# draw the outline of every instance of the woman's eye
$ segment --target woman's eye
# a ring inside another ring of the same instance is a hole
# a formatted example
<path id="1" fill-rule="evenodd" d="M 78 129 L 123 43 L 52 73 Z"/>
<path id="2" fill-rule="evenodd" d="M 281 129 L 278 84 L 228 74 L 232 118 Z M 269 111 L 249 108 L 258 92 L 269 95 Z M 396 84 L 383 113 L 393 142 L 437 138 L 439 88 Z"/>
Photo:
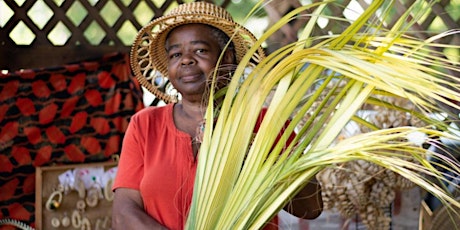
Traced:
<path id="1" fill-rule="evenodd" d="M 175 58 L 180 57 L 180 53 L 173 53 L 169 55 L 170 59 L 171 59 Z"/>
<path id="2" fill-rule="evenodd" d="M 204 53 L 207 51 L 204 49 L 198 49 L 197 48 L 196 53 Z"/>

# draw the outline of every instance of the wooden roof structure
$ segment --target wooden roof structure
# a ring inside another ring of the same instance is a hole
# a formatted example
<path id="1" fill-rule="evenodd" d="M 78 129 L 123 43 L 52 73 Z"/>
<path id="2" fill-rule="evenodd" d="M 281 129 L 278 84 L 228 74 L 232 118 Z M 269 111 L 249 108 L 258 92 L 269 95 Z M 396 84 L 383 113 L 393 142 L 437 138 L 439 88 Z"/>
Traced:
<path id="1" fill-rule="evenodd" d="M 113 52 L 129 52 L 131 40 L 126 38 L 133 38 L 143 25 L 153 19 L 162 15 L 168 9 L 185 1 L 179 0 L 131 0 L 87 0 L 83 1 L 73 0 L 53 0 L 31 1 L 18 0 L 14 1 L 0 1 L 0 8 L 0 65 L 0 69 L 13 71 L 19 69 L 45 67 L 75 62 Z M 228 4 L 228 0 L 221 4 Z M 141 10 L 145 13 L 140 14 Z"/>
<path id="2" fill-rule="evenodd" d="M 25 68 L 34 68 L 58 65 L 80 61 L 111 52 L 129 52 L 131 41 L 140 28 L 151 20 L 162 15 L 166 11 L 172 7 L 186 1 L 180 0 L 89 0 L 82 1 L 72 0 L 52 0 L 34 1 L 16 0 L 16 1 L 0 1 L 0 70 L 8 70 L 12 71 Z M 431 36 L 430 31 L 434 24 L 444 30 L 460 29 L 460 9 L 455 9 L 453 4 L 454 0 L 442 0 L 437 2 L 425 18 L 413 27 L 417 37 L 426 38 Z M 309 17 L 300 17 L 283 28 L 268 41 L 267 51 L 269 52 L 297 39 L 297 33 L 305 24 Z M 275 0 L 264 6 L 269 21 L 274 22 L 291 9 L 300 5 L 302 0 Z M 359 7 L 366 8 L 369 4 L 364 0 L 341 0 L 336 4 L 330 4 L 325 11 L 332 16 L 346 17 L 347 9 Z M 346 21 L 340 23 L 334 22 L 316 26 L 314 35 L 326 34 L 331 32 L 338 33 L 348 25 Z M 397 0 L 394 12 L 394 18 L 386 23 L 391 26 L 414 0 Z M 445 38 L 447 43 L 460 44 L 460 34 Z M 231 5 L 231 0 L 216 1 L 224 7 Z"/>

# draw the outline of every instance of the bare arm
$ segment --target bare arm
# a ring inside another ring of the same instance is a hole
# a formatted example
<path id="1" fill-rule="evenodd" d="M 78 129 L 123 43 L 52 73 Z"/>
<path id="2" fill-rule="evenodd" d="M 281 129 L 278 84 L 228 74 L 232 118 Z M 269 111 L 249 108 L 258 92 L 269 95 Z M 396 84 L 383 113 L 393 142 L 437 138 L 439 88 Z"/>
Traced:
<path id="1" fill-rule="evenodd" d="M 312 178 L 312 180 L 301 190 L 297 194 L 284 208 L 284 210 L 297 217 L 305 219 L 314 219 L 318 217 L 321 213 L 323 209 L 323 205 L 321 193 L 321 187 L 316 178 Z"/>
<path id="2" fill-rule="evenodd" d="M 150 229 L 148 230 L 157 229 L 168 229 L 161 225 L 154 219 L 147 214 L 144 210 L 143 206 L 143 202 L 139 191 L 137 190 L 125 188 L 119 188 L 115 190 L 113 203 L 112 214 L 112 229 L 116 230 L 119 229 L 134 229 L 139 230 Z"/>

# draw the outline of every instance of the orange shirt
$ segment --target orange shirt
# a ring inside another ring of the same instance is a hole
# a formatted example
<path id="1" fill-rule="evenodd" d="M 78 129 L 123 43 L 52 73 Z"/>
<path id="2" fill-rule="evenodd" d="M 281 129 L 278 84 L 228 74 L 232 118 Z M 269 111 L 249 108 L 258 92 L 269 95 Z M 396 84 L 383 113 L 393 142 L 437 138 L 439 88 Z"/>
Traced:
<path id="1" fill-rule="evenodd" d="M 192 148 L 190 135 L 177 129 L 173 120 L 173 103 L 162 107 L 148 107 L 135 114 L 131 120 L 124 137 L 117 175 L 112 189 L 123 187 L 139 190 L 143 199 L 145 211 L 161 224 L 170 229 L 183 229 L 187 219 L 187 215 L 191 201 L 197 162 L 194 158 Z M 273 229 L 276 218 L 268 226 Z"/>
<path id="2" fill-rule="evenodd" d="M 139 190 L 143 199 L 145 211 L 161 224 L 171 229 L 183 229 L 192 195 L 196 168 L 197 164 L 193 156 L 190 135 L 177 129 L 173 121 L 173 103 L 162 107 L 148 107 L 135 114 L 131 120 L 124 137 L 117 175 L 113 188 L 123 187 Z"/>

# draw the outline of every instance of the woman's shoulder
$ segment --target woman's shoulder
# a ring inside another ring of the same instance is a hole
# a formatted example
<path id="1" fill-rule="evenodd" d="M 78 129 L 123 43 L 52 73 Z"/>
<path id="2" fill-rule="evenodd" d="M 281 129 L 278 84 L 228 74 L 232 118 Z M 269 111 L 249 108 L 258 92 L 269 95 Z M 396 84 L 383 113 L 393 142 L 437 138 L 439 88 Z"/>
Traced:
<path id="1" fill-rule="evenodd" d="M 146 122 L 154 120 L 158 121 L 168 119 L 172 119 L 172 116 L 173 104 L 166 104 L 168 105 L 160 106 L 152 106 L 144 108 L 136 113 L 131 117 L 131 120 L 135 120 L 137 122 Z"/>
<path id="2" fill-rule="evenodd" d="M 168 115 L 168 114 L 172 113 L 172 110 L 174 105 L 172 104 L 166 104 L 168 105 L 160 106 L 152 106 L 146 107 L 139 111 L 132 116 L 137 117 L 146 117 L 155 116 L 155 117 Z"/>

